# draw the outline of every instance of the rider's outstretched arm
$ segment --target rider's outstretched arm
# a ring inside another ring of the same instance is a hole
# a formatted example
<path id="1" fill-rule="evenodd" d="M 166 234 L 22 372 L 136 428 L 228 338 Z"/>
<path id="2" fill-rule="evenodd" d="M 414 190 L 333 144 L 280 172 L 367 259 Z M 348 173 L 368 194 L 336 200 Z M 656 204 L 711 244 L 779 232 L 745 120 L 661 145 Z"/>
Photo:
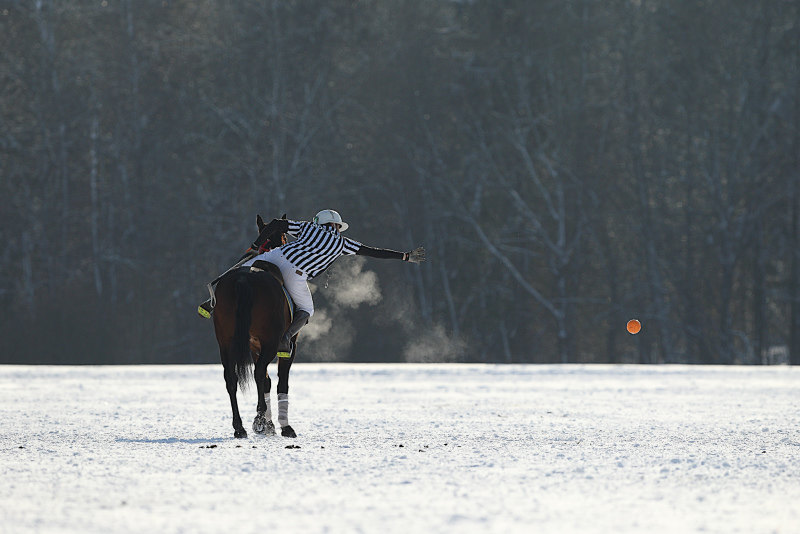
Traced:
<path id="1" fill-rule="evenodd" d="M 361 245 L 356 254 L 381 259 L 396 259 L 418 263 L 425 260 L 425 253 L 424 248 L 420 247 L 410 252 L 401 252 L 388 249 L 382 249 L 370 247 L 365 245 Z"/>

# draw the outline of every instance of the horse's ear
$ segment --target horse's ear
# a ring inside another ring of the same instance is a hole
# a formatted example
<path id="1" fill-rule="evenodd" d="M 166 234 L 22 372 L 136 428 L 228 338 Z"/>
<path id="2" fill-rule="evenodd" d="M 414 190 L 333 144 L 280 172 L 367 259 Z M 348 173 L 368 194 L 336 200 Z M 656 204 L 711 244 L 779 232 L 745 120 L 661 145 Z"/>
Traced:
<path id="1" fill-rule="evenodd" d="M 288 214 L 284 213 L 281 218 L 281 219 L 285 219 L 283 220 L 287 219 L 287 215 Z"/>
<path id="2" fill-rule="evenodd" d="M 265 224 L 261 216 L 259 215 L 257 215 L 257 224 L 259 231 L 263 230 L 263 229 L 265 226 Z"/>

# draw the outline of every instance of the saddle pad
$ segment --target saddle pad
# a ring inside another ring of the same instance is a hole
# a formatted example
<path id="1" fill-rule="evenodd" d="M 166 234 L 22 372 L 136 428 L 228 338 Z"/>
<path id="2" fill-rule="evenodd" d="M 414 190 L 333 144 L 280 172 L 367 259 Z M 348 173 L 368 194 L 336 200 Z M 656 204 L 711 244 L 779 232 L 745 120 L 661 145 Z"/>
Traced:
<path id="1" fill-rule="evenodd" d="M 290 315 L 290 322 L 293 321 L 294 317 L 294 304 L 292 299 L 288 292 L 283 284 L 281 284 L 281 287 L 286 298 L 289 307 Z"/>

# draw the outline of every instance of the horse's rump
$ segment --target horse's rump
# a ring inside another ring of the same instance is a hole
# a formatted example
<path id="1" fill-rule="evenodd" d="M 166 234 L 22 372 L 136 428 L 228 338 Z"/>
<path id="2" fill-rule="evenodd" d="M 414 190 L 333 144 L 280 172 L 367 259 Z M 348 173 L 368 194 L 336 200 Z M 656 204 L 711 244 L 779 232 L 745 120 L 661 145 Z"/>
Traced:
<path id="1" fill-rule="evenodd" d="M 289 322 L 288 308 L 281 283 L 270 272 L 244 267 L 225 275 L 219 282 L 216 289 L 216 304 L 213 315 L 215 331 L 224 365 L 226 357 L 234 365 L 239 384 L 243 387 L 250 375 L 249 368 L 261 355 L 269 357 L 276 352 L 279 339 Z"/>
<path id="2" fill-rule="evenodd" d="M 288 306 L 289 314 L 289 323 L 292 319 L 295 312 L 295 305 L 287 289 L 286 290 L 284 279 L 279 267 L 273 263 L 263 260 L 256 260 L 251 267 L 252 271 L 261 270 L 267 272 L 275 278 L 280 284 Z"/>

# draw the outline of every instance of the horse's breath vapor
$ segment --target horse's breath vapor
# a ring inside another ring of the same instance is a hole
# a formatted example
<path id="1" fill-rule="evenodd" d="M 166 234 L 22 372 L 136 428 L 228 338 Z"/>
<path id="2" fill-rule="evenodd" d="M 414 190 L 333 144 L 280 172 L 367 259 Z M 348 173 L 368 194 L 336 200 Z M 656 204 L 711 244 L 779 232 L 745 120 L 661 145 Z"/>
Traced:
<path id="1" fill-rule="evenodd" d="M 323 293 L 328 306 L 316 308 L 314 315 L 302 332 L 302 342 L 309 342 L 308 348 L 317 361 L 340 361 L 343 355 L 348 353 L 355 337 L 355 330 L 345 313 L 340 313 L 344 309 L 353 309 L 363 304 L 372 306 L 377 304 L 383 299 L 378 280 L 377 274 L 371 271 L 364 271 L 365 258 L 356 257 L 351 260 L 337 264 L 329 279 L 324 274 L 316 279 L 320 285 L 312 285 L 312 291 Z M 324 283 L 327 278 L 327 288 Z"/>
<path id="2" fill-rule="evenodd" d="M 312 355 L 315 361 L 340 361 L 348 359 L 357 331 L 347 312 L 363 304 L 374 306 L 380 304 L 383 298 L 377 274 L 364 269 L 366 258 L 356 257 L 345 262 L 337 263 L 325 288 L 326 274 L 315 279 L 318 285 L 311 284 L 312 292 L 323 295 L 325 304 L 317 308 L 314 315 L 301 334 L 301 352 Z M 378 321 L 395 324 L 407 335 L 408 341 L 403 351 L 404 360 L 408 362 L 457 362 L 465 347 L 460 339 L 451 337 L 443 326 L 436 324 L 423 326 L 418 321 L 418 316 L 411 295 L 390 288 L 389 306 L 383 306 Z"/>
<path id="3" fill-rule="evenodd" d="M 335 303 L 343 307 L 355 308 L 362 304 L 375 305 L 383 300 L 376 273 L 372 271 L 364 271 L 365 258 L 359 257 L 340 266 L 336 270 L 329 283 L 328 294 Z"/>
<path id="4" fill-rule="evenodd" d="M 333 325 L 333 320 L 326 309 L 317 308 L 312 318 L 302 332 L 302 342 L 313 342 L 318 340 L 329 333 Z"/>
<path id="5" fill-rule="evenodd" d="M 460 340 L 449 337 L 442 325 L 434 325 L 418 338 L 410 340 L 406 346 L 404 352 L 405 361 L 416 363 L 435 363 L 456 362 L 464 349 L 464 344 Z"/>
<path id="6" fill-rule="evenodd" d="M 388 313 L 384 320 L 399 326 L 403 331 L 407 339 L 403 352 L 403 360 L 412 363 L 436 363 L 455 362 L 459 360 L 465 349 L 465 344 L 459 337 L 449 335 L 444 326 L 435 322 L 423 325 L 411 294 L 398 289 L 391 289 L 389 298 L 393 304 L 388 310 Z"/>

